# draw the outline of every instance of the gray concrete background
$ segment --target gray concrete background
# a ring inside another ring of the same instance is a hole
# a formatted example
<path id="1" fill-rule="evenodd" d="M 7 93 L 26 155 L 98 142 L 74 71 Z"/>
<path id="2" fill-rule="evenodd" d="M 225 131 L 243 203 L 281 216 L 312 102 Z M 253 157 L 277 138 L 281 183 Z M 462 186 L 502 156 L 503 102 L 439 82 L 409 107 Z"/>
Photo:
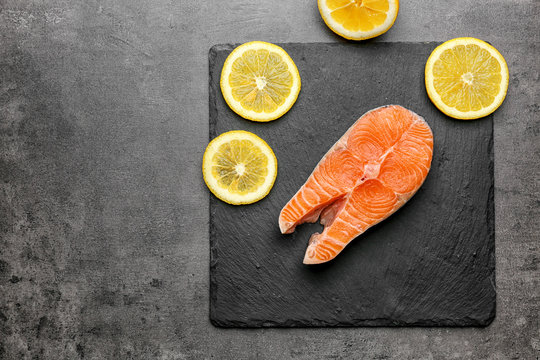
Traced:
<path id="1" fill-rule="evenodd" d="M 212 327 L 208 319 L 208 194 L 201 179 L 200 162 L 208 137 L 208 49 L 214 44 L 260 39 L 272 42 L 342 42 L 323 25 L 313 0 L 291 1 L 284 0 L 264 1 L 119 0 L 115 1 L 0 0 L 0 359 L 200 359 L 343 358 L 360 359 L 538 359 L 540 352 L 539 306 L 540 150 L 539 89 L 540 1 L 514 0 L 402 1 L 396 25 L 376 41 L 440 41 L 459 36 L 474 36 L 492 42 L 507 59 L 511 75 L 508 97 L 495 116 L 496 245 L 498 302 L 496 321 L 487 328 L 384 328 L 225 330 Z"/>

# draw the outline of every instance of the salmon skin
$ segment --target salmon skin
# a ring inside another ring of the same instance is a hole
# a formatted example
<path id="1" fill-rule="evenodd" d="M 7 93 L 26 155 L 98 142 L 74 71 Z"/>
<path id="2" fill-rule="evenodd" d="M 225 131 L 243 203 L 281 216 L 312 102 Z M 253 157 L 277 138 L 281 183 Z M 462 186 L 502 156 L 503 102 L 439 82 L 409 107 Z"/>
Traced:
<path id="1" fill-rule="evenodd" d="M 371 110 L 357 120 L 323 157 L 305 183 L 280 212 L 279 225 L 281 232 L 285 234 L 292 233 L 297 225 L 308 222 L 316 222 L 320 217 L 320 223 L 325 226 L 322 234 L 316 233 L 311 236 L 304 258 L 304 264 L 319 264 L 333 259 L 354 239 L 371 227 L 387 218 L 408 201 L 422 185 L 430 169 L 433 151 L 433 136 L 430 127 L 422 117 L 409 110 L 397 105 L 388 105 Z"/>

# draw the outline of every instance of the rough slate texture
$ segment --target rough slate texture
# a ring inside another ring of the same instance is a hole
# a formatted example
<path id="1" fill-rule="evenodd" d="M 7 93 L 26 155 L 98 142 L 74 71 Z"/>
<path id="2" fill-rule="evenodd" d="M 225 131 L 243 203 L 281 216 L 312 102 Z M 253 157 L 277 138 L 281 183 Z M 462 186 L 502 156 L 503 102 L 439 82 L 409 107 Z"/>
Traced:
<path id="1" fill-rule="evenodd" d="M 269 196 L 256 204 L 238 207 L 226 204 L 211 196 L 210 207 L 211 275 L 211 320 L 215 325 L 227 327 L 372 326 L 482 326 L 490 324 L 495 314 L 493 161 L 492 116 L 471 122 L 457 121 L 443 115 L 428 100 L 423 83 L 424 63 L 436 43 L 369 43 L 362 45 L 344 44 L 283 44 L 296 63 L 302 79 L 302 91 L 296 104 L 283 118 L 267 124 L 253 123 L 238 117 L 227 106 L 218 87 L 222 64 L 233 46 L 217 45 L 210 50 L 210 138 L 228 130 L 241 129 L 251 131 L 265 139 L 274 150 L 278 159 L 278 178 Z M 424 116 L 434 132 L 434 156 L 431 170 L 422 188 L 404 207 L 382 223 L 354 240 L 335 260 L 321 266 L 305 266 L 302 261 L 310 234 L 318 229 L 318 225 L 302 225 L 291 235 L 281 235 L 277 223 L 279 211 L 305 181 L 319 160 L 361 114 L 373 108 L 390 103 L 400 104 Z"/>

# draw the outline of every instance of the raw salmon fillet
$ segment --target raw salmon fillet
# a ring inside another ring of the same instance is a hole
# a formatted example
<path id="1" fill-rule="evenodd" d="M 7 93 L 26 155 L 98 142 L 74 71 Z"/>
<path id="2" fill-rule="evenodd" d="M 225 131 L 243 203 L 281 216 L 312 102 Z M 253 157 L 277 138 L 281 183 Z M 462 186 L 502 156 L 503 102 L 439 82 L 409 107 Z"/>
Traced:
<path id="1" fill-rule="evenodd" d="M 396 105 L 389 105 L 372 110 L 361 116 L 323 157 L 305 183 L 281 211 L 279 218 L 279 225 L 282 233 L 292 233 L 297 225 L 308 222 L 315 222 L 320 218 L 320 223 L 325 226 L 322 234 L 316 233 L 311 236 L 304 260 L 304 264 L 316 264 L 326 262 L 336 257 L 351 241 L 369 228 L 390 216 L 409 200 L 422 185 L 430 169 L 433 151 L 433 136 L 430 128 L 423 118 L 411 111 Z"/>

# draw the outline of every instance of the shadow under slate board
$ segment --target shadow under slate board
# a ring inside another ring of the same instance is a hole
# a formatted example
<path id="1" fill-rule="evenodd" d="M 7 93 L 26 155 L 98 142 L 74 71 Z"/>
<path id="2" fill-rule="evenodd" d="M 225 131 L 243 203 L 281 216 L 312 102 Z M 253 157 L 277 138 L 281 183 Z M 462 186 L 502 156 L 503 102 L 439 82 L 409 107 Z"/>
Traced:
<path id="1" fill-rule="evenodd" d="M 256 123 L 241 118 L 228 108 L 221 94 L 219 83 L 222 65 L 234 45 L 216 45 L 210 49 L 210 139 L 226 131 L 242 129 L 261 136 L 274 150 L 278 160 L 278 175 L 274 187 L 265 199 L 249 206 L 231 206 L 210 195 L 210 319 L 215 326 L 226 327 L 391 326 L 487 326 L 495 316 L 494 205 L 493 196 L 493 116 L 473 121 L 458 121 L 445 116 L 432 105 L 424 90 L 424 63 L 437 43 L 382 43 L 368 42 L 360 44 L 281 44 L 298 66 L 303 87 L 296 103 L 286 115 L 271 123 Z M 434 155 L 431 170 L 423 186 L 407 204 L 386 220 L 355 239 L 337 258 L 327 264 L 306 266 L 302 262 L 310 234 L 321 229 L 319 224 L 303 224 L 291 235 L 281 235 L 278 226 L 278 216 L 281 209 L 305 181 L 323 155 L 363 113 L 385 104 L 399 104 L 423 116 L 432 128 L 434 135 Z"/>

